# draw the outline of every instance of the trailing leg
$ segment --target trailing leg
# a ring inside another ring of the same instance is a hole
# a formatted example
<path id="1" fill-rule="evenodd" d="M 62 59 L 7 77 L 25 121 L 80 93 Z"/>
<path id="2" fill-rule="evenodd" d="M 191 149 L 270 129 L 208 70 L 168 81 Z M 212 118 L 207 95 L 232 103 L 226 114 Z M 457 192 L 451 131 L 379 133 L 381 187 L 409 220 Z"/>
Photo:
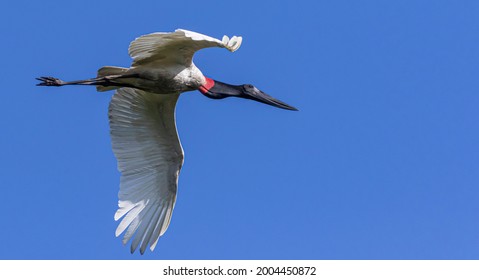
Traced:
<path id="1" fill-rule="evenodd" d="M 114 89 L 122 87 L 130 87 L 132 86 L 119 80 L 125 78 L 136 78 L 139 76 L 136 74 L 121 74 L 119 75 L 112 75 L 83 80 L 72 81 L 66 82 L 57 78 L 51 77 L 40 77 L 35 79 L 42 81 L 36 85 L 39 86 L 53 86 L 78 85 L 92 85 L 97 86 L 98 91 L 102 91 Z"/>

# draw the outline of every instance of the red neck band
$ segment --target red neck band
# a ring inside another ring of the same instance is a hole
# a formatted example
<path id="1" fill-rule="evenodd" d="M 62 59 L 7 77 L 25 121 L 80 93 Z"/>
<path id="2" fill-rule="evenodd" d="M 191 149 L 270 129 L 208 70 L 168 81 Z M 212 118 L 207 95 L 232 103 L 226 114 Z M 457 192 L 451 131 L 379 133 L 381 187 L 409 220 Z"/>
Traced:
<path id="1" fill-rule="evenodd" d="M 213 80 L 209 78 L 205 77 L 206 83 L 199 87 L 199 91 L 203 93 L 204 94 L 208 92 L 215 84 L 214 80 Z"/>

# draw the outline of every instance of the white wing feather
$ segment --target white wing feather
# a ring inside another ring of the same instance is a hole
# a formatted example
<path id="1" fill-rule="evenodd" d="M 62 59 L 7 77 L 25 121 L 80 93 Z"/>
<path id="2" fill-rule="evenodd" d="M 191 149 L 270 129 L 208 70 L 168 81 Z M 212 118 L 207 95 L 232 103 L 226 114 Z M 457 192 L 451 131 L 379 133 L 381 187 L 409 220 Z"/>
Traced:
<path id="1" fill-rule="evenodd" d="M 120 88 L 112 98 L 109 108 L 110 130 L 113 151 L 118 161 L 118 168 L 121 174 L 119 197 L 119 208 L 115 215 L 115 221 L 123 217 L 116 231 L 117 236 L 126 230 L 123 240 L 125 245 L 132 237 L 131 252 L 135 251 L 139 244 L 142 255 L 149 243 L 151 251 L 154 249 L 160 236 L 167 230 L 175 203 L 176 199 L 178 177 L 183 161 L 183 151 L 177 134 L 175 122 L 175 107 L 179 94 L 154 94 L 131 88 Z"/>
<path id="2" fill-rule="evenodd" d="M 133 66 L 143 65 L 152 63 L 159 64 L 169 64 L 173 63 L 180 64 L 187 67 L 191 64 L 194 53 L 201 49 L 211 47 L 220 47 L 225 48 L 233 52 L 237 50 L 240 46 L 242 41 L 242 37 L 233 36 L 230 40 L 227 36 L 223 37 L 222 41 L 202 34 L 187 30 L 177 29 L 175 32 L 169 33 L 158 32 L 142 36 L 132 42 L 129 47 L 129 54 L 133 59 Z"/>

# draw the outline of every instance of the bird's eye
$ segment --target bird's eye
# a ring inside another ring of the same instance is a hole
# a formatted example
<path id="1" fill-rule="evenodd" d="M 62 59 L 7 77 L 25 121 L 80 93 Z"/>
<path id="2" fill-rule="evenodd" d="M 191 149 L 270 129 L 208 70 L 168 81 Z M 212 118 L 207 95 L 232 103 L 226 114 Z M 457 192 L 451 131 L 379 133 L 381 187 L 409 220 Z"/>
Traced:
<path id="1" fill-rule="evenodd" d="M 250 84 L 246 84 L 243 86 L 247 89 L 253 89 L 254 87 L 254 86 Z"/>

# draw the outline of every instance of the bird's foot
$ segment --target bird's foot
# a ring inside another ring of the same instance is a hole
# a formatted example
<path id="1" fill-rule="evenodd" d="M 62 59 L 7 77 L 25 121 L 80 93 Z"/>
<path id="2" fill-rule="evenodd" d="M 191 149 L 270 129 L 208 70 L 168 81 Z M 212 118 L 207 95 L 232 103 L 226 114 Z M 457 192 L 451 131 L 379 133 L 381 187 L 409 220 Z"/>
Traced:
<path id="1" fill-rule="evenodd" d="M 42 82 L 40 83 L 38 83 L 37 86 L 60 86 L 64 85 L 64 82 L 61 80 L 57 78 L 51 77 L 41 77 L 36 79 Z"/>

